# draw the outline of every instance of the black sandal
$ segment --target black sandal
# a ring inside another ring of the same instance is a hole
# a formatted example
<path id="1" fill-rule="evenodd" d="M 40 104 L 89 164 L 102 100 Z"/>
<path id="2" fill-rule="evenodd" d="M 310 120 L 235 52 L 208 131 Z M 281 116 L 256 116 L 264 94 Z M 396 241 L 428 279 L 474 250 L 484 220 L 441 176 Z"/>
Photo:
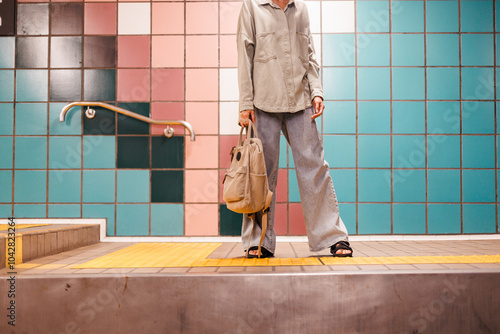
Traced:
<path id="1" fill-rule="evenodd" d="M 330 250 L 333 257 L 352 257 L 353 251 L 351 247 L 350 246 L 349 242 L 345 241 L 340 241 L 338 242 L 332 246 L 331 245 L 331 250 Z M 351 252 L 352 253 L 345 254 L 341 253 L 337 254 L 336 252 L 341 249 L 344 250 L 350 250 Z"/>
<path id="2" fill-rule="evenodd" d="M 274 257 L 274 254 L 269 251 L 263 247 L 261 247 L 261 254 L 260 258 L 265 258 Z M 248 254 L 250 253 L 246 252 L 247 258 L 258 258 L 258 255 Z M 258 246 L 253 246 L 249 248 L 248 251 L 253 250 L 258 250 Z"/>

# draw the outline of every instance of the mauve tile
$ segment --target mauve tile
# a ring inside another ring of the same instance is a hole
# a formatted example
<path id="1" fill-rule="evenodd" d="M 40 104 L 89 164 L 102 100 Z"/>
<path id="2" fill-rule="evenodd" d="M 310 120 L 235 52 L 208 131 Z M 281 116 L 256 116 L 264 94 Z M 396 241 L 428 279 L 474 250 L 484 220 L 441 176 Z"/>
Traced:
<path id="1" fill-rule="evenodd" d="M 218 202 L 218 192 L 219 188 L 218 183 L 218 170 L 185 170 L 185 201 L 195 203 Z"/>
<path id="2" fill-rule="evenodd" d="M 17 35 L 48 35 L 49 31 L 49 4 L 19 4 L 17 7 Z"/>
<path id="3" fill-rule="evenodd" d="M 287 204 L 285 203 L 278 203 L 280 204 L 276 204 L 275 213 L 274 224 L 274 228 L 277 235 L 288 235 L 287 220 Z"/>
<path id="4" fill-rule="evenodd" d="M 184 34 L 184 3 L 152 3 L 152 34 Z"/>
<path id="5" fill-rule="evenodd" d="M 84 41 L 84 67 L 103 68 L 114 68 L 116 64 L 116 36 L 85 36 Z"/>
<path id="6" fill-rule="evenodd" d="M 184 67 L 184 36 L 152 36 L 152 67 Z"/>
<path id="7" fill-rule="evenodd" d="M 237 67 L 237 52 L 236 39 L 236 35 L 220 35 L 220 67 Z"/>
<path id="8" fill-rule="evenodd" d="M 184 103 L 180 102 L 153 102 L 151 105 L 151 118 L 158 120 L 184 120 Z M 164 135 L 164 130 L 167 125 L 151 125 L 151 135 Z M 174 130 L 175 135 L 183 135 L 185 132 L 184 127 L 179 125 L 174 125 L 176 126 L 171 126 Z"/>
<path id="9" fill-rule="evenodd" d="M 218 235 L 218 223 L 219 219 L 218 214 L 218 204 L 185 204 L 185 236 L 214 236 Z"/>
<path id="10" fill-rule="evenodd" d="M 192 125 L 194 130 L 196 134 L 218 134 L 219 117 L 218 102 L 186 102 L 186 121 Z"/>
<path id="11" fill-rule="evenodd" d="M 17 37 L 16 42 L 17 40 L 16 65 L 19 68 L 48 68 L 48 37 Z"/>
<path id="12" fill-rule="evenodd" d="M 118 36 L 118 54 L 117 59 L 118 67 L 150 67 L 150 36 Z"/>
<path id="13" fill-rule="evenodd" d="M 230 153 L 233 147 L 237 145 L 238 141 L 238 136 L 230 135 L 221 135 L 220 137 L 219 135 L 220 149 L 220 168 L 228 169 L 230 167 L 231 161 L 231 157 Z"/>
<path id="14" fill-rule="evenodd" d="M 234 34 L 236 33 L 238 17 L 241 10 L 242 2 L 220 2 L 220 34 Z"/>
<path id="15" fill-rule="evenodd" d="M 219 52 L 218 41 L 218 35 L 211 35 L 209 36 L 186 36 L 186 67 L 217 67 L 218 65 Z"/>
<path id="16" fill-rule="evenodd" d="M 117 15 L 117 3 L 86 3 L 85 6 L 84 31 L 86 35 L 115 35 L 117 31 L 116 21 Z"/>
<path id="17" fill-rule="evenodd" d="M 79 35 L 83 33 L 83 3 L 52 3 L 50 9 L 50 28 L 51 34 L 56 35 Z"/>
<path id="18" fill-rule="evenodd" d="M 218 3 L 214 2 L 192 3 L 187 2 L 186 7 L 186 34 L 218 34 Z"/>
<path id="19" fill-rule="evenodd" d="M 218 69 L 186 69 L 186 101 L 218 101 Z"/>
<path id="20" fill-rule="evenodd" d="M 147 69 L 117 69 L 117 99 L 120 101 L 150 101 L 150 71 Z"/>
<path id="21" fill-rule="evenodd" d="M 301 203 L 289 203 L 289 235 L 306 235 L 306 231 Z"/>
<path id="22" fill-rule="evenodd" d="M 184 100 L 184 69 L 152 69 L 152 101 L 180 101 Z"/>
<path id="23" fill-rule="evenodd" d="M 288 174 L 286 169 L 279 169 L 278 172 L 278 176 L 276 190 L 276 201 L 279 202 L 287 202 L 288 196 Z"/>

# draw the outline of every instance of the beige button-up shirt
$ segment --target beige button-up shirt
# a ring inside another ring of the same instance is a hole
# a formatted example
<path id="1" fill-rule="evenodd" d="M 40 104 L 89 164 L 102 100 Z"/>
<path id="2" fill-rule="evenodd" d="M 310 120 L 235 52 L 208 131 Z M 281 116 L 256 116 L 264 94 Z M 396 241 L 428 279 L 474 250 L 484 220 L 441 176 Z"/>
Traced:
<path id="1" fill-rule="evenodd" d="M 323 97 L 323 93 L 319 73 L 319 68 L 314 49 L 307 8 L 304 2 L 299 0 L 290 0 L 284 10 L 270 0 L 244 0 L 239 18 L 237 32 L 239 96 L 239 111 L 246 110 L 256 107 L 267 112 L 296 112 L 310 107 L 315 96 Z"/>

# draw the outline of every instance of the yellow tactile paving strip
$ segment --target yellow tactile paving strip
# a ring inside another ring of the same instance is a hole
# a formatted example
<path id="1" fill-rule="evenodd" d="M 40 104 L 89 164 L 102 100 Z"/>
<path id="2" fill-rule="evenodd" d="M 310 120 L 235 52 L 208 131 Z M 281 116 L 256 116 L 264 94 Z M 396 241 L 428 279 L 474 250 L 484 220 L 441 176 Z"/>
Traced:
<path id="1" fill-rule="evenodd" d="M 15 228 L 17 229 L 15 230 L 20 229 L 34 227 L 36 227 L 45 226 L 49 224 L 16 224 Z M 9 227 L 12 227 L 7 224 L 0 224 L 0 231 L 8 231 Z"/>
<path id="2" fill-rule="evenodd" d="M 322 257 L 294 258 L 277 258 L 255 259 L 238 258 L 220 259 L 206 259 L 209 255 L 219 247 L 222 243 L 139 243 L 72 267 L 74 269 L 101 268 L 157 268 L 180 267 L 227 267 L 236 266 L 240 267 L 255 266 L 310 266 L 333 265 L 399 264 L 462 263 L 500 263 L 500 255 L 435 256 L 410 256 L 388 257 L 362 257 L 344 258 Z"/>

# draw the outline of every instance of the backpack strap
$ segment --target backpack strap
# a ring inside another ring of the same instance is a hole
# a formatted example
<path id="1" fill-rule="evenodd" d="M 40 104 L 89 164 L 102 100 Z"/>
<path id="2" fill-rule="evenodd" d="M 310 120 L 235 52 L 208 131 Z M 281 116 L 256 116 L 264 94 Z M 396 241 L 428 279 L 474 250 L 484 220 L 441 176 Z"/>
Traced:
<path id="1" fill-rule="evenodd" d="M 269 209 L 270 208 L 266 208 L 263 212 L 262 219 L 262 229 L 261 236 L 258 247 L 258 257 L 259 259 L 262 253 L 261 250 L 261 245 L 266 234 L 268 225 L 267 216 Z M 252 214 L 248 216 L 253 220 L 254 224 L 256 224 L 255 215 L 255 213 Z M 246 251 L 246 255 L 248 258 L 248 253 L 250 246 L 250 237 L 249 240 Z"/>

